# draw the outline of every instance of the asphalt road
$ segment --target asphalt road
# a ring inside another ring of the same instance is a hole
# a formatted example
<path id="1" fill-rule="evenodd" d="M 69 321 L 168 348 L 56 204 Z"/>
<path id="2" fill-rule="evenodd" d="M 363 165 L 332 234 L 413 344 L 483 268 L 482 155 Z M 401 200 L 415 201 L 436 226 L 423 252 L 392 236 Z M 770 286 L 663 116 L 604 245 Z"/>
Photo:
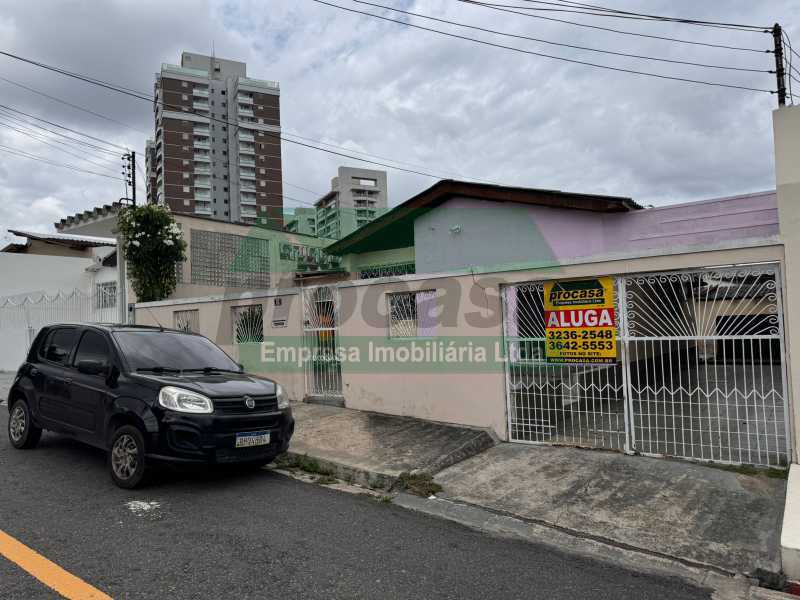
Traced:
<path id="1" fill-rule="evenodd" d="M 132 493 L 115 488 L 107 476 L 104 454 L 54 434 L 45 434 L 37 450 L 15 451 L 7 440 L 7 407 L 0 408 L 0 529 L 113 598 L 197 598 L 420 599 L 660 599 L 675 600 L 709 598 L 709 594 L 678 581 L 648 577 L 525 543 L 494 537 L 368 498 L 306 483 L 269 471 L 160 476 L 152 486 Z M 60 597 L 10 561 L 0 555 L 0 599 L 30 599 Z"/>

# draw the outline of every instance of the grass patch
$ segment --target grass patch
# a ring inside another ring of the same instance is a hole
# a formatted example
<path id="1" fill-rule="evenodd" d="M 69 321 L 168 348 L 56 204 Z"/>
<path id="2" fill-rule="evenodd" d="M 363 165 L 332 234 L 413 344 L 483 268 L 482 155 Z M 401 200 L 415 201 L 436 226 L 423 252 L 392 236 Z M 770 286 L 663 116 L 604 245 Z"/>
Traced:
<path id="1" fill-rule="evenodd" d="M 416 495 L 426 497 L 437 494 L 442 491 L 442 486 L 433 481 L 433 476 L 429 473 L 416 473 L 402 472 L 398 478 L 398 487 L 403 490 Z"/>
<path id="2" fill-rule="evenodd" d="M 322 485 L 331 485 L 337 483 L 338 479 L 330 475 L 321 475 L 314 477 L 313 482 Z"/>
<path id="3" fill-rule="evenodd" d="M 295 455 L 283 454 L 276 461 L 277 467 L 290 470 L 299 470 L 324 477 L 333 478 L 334 472 L 330 469 L 323 466 L 315 459 L 306 455 L 299 456 Z"/>
<path id="4" fill-rule="evenodd" d="M 749 464 L 735 465 L 731 465 L 708 463 L 707 466 L 718 469 L 750 476 L 763 476 L 775 479 L 788 479 L 788 469 L 766 468 L 759 468 Z"/>

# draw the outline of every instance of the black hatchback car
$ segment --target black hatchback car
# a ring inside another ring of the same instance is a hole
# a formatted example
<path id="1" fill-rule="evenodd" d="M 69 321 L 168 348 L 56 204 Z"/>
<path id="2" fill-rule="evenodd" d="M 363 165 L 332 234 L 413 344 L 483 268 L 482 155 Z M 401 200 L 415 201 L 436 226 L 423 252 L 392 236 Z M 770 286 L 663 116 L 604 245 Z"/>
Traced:
<path id="1" fill-rule="evenodd" d="M 289 403 L 281 386 L 271 380 L 243 373 L 243 369 L 215 344 L 201 335 L 168 329 L 126 325 L 57 324 L 41 329 L 10 387 L 8 433 L 13 447 L 20 449 L 36 447 L 43 429 L 59 432 L 108 451 L 108 464 L 112 480 L 123 489 L 137 487 L 154 464 L 266 464 L 286 450 L 295 427 Z"/>

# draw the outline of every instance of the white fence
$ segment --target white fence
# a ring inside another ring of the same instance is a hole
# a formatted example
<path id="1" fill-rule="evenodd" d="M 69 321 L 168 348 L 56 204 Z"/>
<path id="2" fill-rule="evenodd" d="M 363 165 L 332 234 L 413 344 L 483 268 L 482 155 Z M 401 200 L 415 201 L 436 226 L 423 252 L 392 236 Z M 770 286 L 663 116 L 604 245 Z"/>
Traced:
<path id="1" fill-rule="evenodd" d="M 0 298 L 0 330 L 2 334 L 0 341 L 0 370 L 15 371 L 24 360 L 31 343 L 40 329 L 46 325 L 62 322 L 118 322 L 118 295 L 116 283 L 95 285 L 94 293 L 88 293 L 78 289 L 67 291 L 60 291 L 56 294 L 34 293 Z"/>

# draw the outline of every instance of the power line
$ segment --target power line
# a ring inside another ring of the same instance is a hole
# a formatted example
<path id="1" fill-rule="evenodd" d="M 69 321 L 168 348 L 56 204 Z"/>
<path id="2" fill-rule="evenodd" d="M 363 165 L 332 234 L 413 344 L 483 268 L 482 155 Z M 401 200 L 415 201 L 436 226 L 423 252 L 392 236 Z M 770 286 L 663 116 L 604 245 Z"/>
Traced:
<path id="1" fill-rule="evenodd" d="M 753 32 L 768 33 L 771 27 L 710 21 L 706 21 L 682 18 L 670 17 L 610 9 L 602 7 L 593 7 L 593 5 L 580 5 L 571 3 L 575 5 L 567 5 L 541 0 L 518 0 L 534 4 L 559 7 L 564 8 L 546 8 L 516 5 L 512 6 L 497 4 L 499 6 L 529 10 L 583 14 L 594 16 L 638 20 L 645 20 L 676 23 Z"/>
<path id="2" fill-rule="evenodd" d="M 35 124 L 18 117 L 14 114 L 0 107 L 0 116 L 10 119 L 15 127 L 21 127 L 26 134 L 42 136 L 42 138 L 52 142 L 64 145 L 72 149 L 79 150 L 95 157 L 100 160 L 111 162 L 105 151 L 102 154 L 91 145 L 87 146 L 85 141 L 79 140 L 53 132 L 45 128 L 43 129 Z M 59 137 L 49 137 L 44 133 L 50 133 Z"/>
<path id="3" fill-rule="evenodd" d="M 82 132 L 36 116 L 2 104 L 0 104 L 1 107 L 11 111 L 65 130 L 107 145 L 116 148 L 115 153 L 119 150 L 126 151 L 129 149 L 128 148 Z"/>
<path id="4" fill-rule="evenodd" d="M 619 72 L 681 82 L 748 91 L 752 91 L 772 94 L 777 93 L 773 90 L 718 82 L 711 82 L 681 77 L 658 74 L 642 71 L 600 64 L 576 59 L 572 59 L 495 43 L 419 25 L 331 3 L 324 0 L 310 0 L 331 7 L 350 12 L 363 15 L 413 28 L 489 46 L 535 56 Z"/>
<path id="5" fill-rule="evenodd" d="M 719 65 L 663 58 L 595 48 L 543 39 L 519 34 L 515 34 L 457 22 L 370 2 L 363 0 L 351 0 L 356 3 L 367 5 L 442 23 L 508 37 L 592 52 L 645 60 L 715 69 L 747 72 L 770 73 L 770 71 L 765 69 Z"/>
<path id="6" fill-rule="evenodd" d="M 54 166 L 71 169 L 73 171 L 85 173 L 120 181 L 122 180 L 121 178 L 89 170 L 83 169 L 74 165 L 63 163 L 58 163 L 42 157 L 17 149 L 2 145 L 0 145 L 0 151 L 34 160 Z"/>
<path id="7" fill-rule="evenodd" d="M 149 136 L 149 132 L 146 132 L 123 122 L 86 108 L 69 102 L 57 97 L 4 77 L 0 77 L 0 80 L 28 91 L 83 112 L 119 125 Z"/>
<path id="8" fill-rule="evenodd" d="M 556 0 L 563 5 L 574 6 L 583 8 L 603 11 L 616 14 L 642 17 L 662 21 L 668 21 L 686 24 L 703 25 L 713 25 L 736 28 L 757 30 L 760 32 L 769 32 L 771 27 L 726 22 L 722 22 L 699 20 L 680 17 L 673 17 L 628 11 L 591 4 L 582 3 L 569 0 Z M 531 3 L 555 5 L 553 2 L 546 2 L 543 0 L 520 0 Z"/>
<path id="9" fill-rule="evenodd" d="M 676 43 L 722 49 L 758 53 L 772 53 L 770 49 L 761 49 L 746 47 L 711 43 L 657 35 L 617 29 L 541 15 L 515 11 L 477 0 L 455 0 L 463 3 L 482 7 L 535 19 L 543 20 L 614 33 L 616 34 L 654 39 Z"/>
<path id="10" fill-rule="evenodd" d="M 49 142 L 46 138 L 28 130 L 21 129 L 0 120 L 0 125 L 29 136 L 34 140 L 58 150 L 78 159 L 100 167 L 105 169 L 112 170 L 112 167 L 97 162 L 61 147 Z"/>
<path id="11" fill-rule="evenodd" d="M 101 152 L 115 156 L 119 154 L 119 150 L 111 150 L 91 143 L 84 140 L 74 138 L 62 133 L 23 119 L 14 116 L 14 113 L 27 114 L 5 106 L 0 104 L 0 114 L 25 124 L 50 133 L 65 139 L 86 147 L 91 148 L 98 152 Z"/>

